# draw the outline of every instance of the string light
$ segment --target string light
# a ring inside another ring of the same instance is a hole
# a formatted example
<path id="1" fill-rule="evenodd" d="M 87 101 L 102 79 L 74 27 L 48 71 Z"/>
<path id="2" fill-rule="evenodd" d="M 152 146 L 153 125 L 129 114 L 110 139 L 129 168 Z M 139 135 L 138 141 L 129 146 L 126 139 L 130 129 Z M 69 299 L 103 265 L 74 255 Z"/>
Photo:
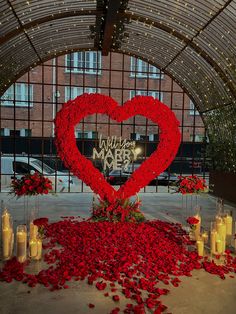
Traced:
<path id="1" fill-rule="evenodd" d="M 236 91 L 236 62 L 235 53 L 234 20 L 236 9 L 232 6 L 225 7 L 217 2 L 208 5 L 202 0 L 201 12 L 199 6 L 193 2 L 178 0 L 166 3 L 151 1 L 147 4 L 140 1 L 130 0 L 124 10 L 124 14 L 131 14 L 131 21 L 125 23 L 122 15 L 114 26 L 115 31 L 113 35 L 113 46 L 116 50 L 118 42 L 122 51 L 136 50 L 155 64 L 161 64 L 166 71 L 174 74 L 177 82 L 182 86 L 192 86 L 191 91 L 192 95 L 196 100 L 197 105 L 204 111 L 206 102 L 209 108 L 214 107 L 216 102 L 221 106 L 235 98 Z M 88 10 L 96 10 L 97 1 L 76 2 L 68 1 L 51 1 L 47 3 L 47 7 L 43 8 L 37 2 L 29 0 L 21 3 L 21 7 L 9 7 L 2 12 L 1 27 L 7 37 L 7 32 L 23 30 L 0 47 L 1 60 L 5 61 L 1 67 L 0 80 L 2 93 L 13 79 L 19 70 L 21 71 L 39 58 L 35 56 L 28 58 L 29 53 L 32 49 L 24 36 L 28 35 L 41 58 L 45 52 L 55 55 L 62 52 L 70 47 L 91 47 L 94 41 L 91 37 L 89 26 L 96 24 L 96 16 L 70 17 L 35 25 L 27 29 L 27 24 L 38 18 L 51 15 L 52 20 L 58 14 Z M 13 22 L 13 9 L 24 28 L 17 23 Z M 21 63 L 17 61 L 20 56 L 14 53 L 18 49 L 26 55 L 21 55 Z M 206 53 L 206 57 L 194 50 L 194 46 Z M 128 33 L 129 37 L 121 37 L 124 30 Z M 100 16 L 100 22 L 105 23 L 104 16 Z M 135 35 L 137 26 L 139 30 L 140 36 Z M 136 16 L 140 16 L 139 21 L 132 20 Z M 214 65 L 208 63 L 208 59 L 216 63 Z M 99 38 L 98 43 L 102 46 L 103 41 Z M 57 42 L 58 38 L 63 39 L 61 43 Z M 194 44 L 190 48 L 188 41 Z M 6 77 L 6 73 L 12 77 Z M 69 36 L 73 36 L 73 41 Z M 41 41 L 37 39 L 41 36 Z M 209 21 L 209 25 L 205 27 Z"/>

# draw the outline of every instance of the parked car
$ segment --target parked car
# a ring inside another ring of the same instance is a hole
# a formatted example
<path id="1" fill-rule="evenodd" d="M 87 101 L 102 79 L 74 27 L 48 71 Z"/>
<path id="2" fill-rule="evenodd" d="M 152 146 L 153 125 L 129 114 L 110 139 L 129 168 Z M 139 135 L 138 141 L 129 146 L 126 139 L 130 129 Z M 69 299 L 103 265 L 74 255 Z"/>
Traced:
<path id="1" fill-rule="evenodd" d="M 126 170 L 112 170 L 107 178 L 107 181 L 112 185 L 121 185 L 126 182 L 133 172 L 134 171 L 141 165 L 135 165 L 131 166 Z M 149 183 L 149 185 L 160 185 L 165 186 L 170 185 L 178 180 L 178 178 L 176 174 L 169 173 L 167 171 L 163 172 L 156 178 Z"/>
<path id="2" fill-rule="evenodd" d="M 37 172 L 41 173 L 52 181 L 53 185 L 53 190 L 57 189 L 58 193 L 68 189 L 69 184 L 71 188 L 75 183 L 73 177 L 70 177 L 66 174 L 62 172 L 57 172 L 53 169 L 38 159 L 18 156 L 14 157 L 2 156 L 1 159 L 1 185 L 2 191 L 8 190 L 11 183 L 11 181 L 14 177 L 19 178 L 25 174 Z"/>

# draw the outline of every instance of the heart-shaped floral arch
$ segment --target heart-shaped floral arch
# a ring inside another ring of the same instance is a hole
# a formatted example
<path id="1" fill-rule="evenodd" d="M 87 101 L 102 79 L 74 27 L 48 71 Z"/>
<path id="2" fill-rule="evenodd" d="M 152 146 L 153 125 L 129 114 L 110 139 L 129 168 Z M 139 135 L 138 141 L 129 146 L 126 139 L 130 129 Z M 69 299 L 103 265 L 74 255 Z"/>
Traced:
<path id="1" fill-rule="evenodd" d="M 109 96 L 98 94 L 84 94 L 72 100 L 69 100 L 56 115 L 55 122 L 55 141 L 58 154 L 63 161 L 66 167 L 76 176 L 84 181 L 103 200 L 113 203 L 117 198 L 124 199 L 134 195 L 167 168 L 176 156 L 180 144 L 181 138 L 179 127 L 179 123 L 175 115 L 166 105 L 150 96 L 137 96 L 126 102 L 123 106 L 119 106 L 117 102 Z M 105 179 L 99 170 L 95 168 L 91 161 L 85 158 L 79 151 L 76 142 L 74 128 L 80 121 L 88 115 L 97 114 L 105 114 L 117 122 L 121 122 L 136 115 L 142 115 L 159 126 L 160 132 L 160 140 L 156 151 L 145 161 L 141 165 L 121 187 L 117 192 Z"/>

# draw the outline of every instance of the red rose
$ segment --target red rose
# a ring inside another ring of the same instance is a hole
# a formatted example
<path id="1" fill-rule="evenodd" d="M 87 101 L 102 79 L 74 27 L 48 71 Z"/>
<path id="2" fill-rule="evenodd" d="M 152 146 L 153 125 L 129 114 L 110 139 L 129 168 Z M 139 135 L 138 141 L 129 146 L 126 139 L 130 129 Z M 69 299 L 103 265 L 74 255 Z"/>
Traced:
<path id="1" fill-rule="evenodd" d="M 46 218 L 39 218 L 34 220 L 33 223 L 35 225 L 39 227 L 43 227 L 41 226 L 45 227 L 48 223 L 49 219 L 48 221 L 48 218 L 44 217 Z"/>
<path id="2" fill-rule="evenodd" d="M 96 284 L 96 288 L 99 290 L 104 290 L 106 288 L 107 284 L 104 282 L 105 283 L 101 282 L 97 282 Z"/>
<path id="3" fill-rule="evenodd" d="M 111 298 L 116 302 L 118 302 L 120 299 L 121 298 L 117 295 L 115 295 Z"/>
<path id="4" fill-rule="evenodd" d="M 37 190 L 37 191 L 40 195 L 43 191 L 42 187 L 38 187 Z"/>
<path id="5" fill-rule="evenodd" d="M 199 223 L 199 219 L 198 219 L 195 217 L 189 217 L 186 221 L 187 223 L 191 225 L 195 225 Z"/>
<path id="6" fill-rule="evenodd" d="M 88 304 L 89 308 L 94 308 L 95 306 L 96 305 L 90 303 Z"/>

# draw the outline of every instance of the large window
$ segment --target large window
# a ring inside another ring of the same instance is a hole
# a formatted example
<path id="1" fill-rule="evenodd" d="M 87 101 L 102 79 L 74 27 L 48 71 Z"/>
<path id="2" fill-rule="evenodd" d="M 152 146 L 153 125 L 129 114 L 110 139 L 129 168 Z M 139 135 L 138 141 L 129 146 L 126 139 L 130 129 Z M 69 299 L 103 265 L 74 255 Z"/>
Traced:
<path id="1" fill-rule="evenodd" d="M 84 93 L 99 93 L 100 91 L 95 88 L 88 87 L 82 88 L 84 87 L 72 87 L 66 86 L 65 89 L 65 102 L 69 101 L 68 100 L 76 98 L 78 96 L 82 95 Z"/>
<path id="2" fill-rule="evenodd" d="M 143 60 L 132 57 L 130 59 L 131 68 L 131 72 L 130 73 L 131 77 L 143 78 L 147 78 L 147 77 L 151 78 L 155 78 L 162 79 L 164 75 L 163 74 L 159 68 L 158 70 L 158 68 L 148 64 L 148 63 L 143 61 Z"/>
<path id="3" fill-rule="evenodd" d="M 33 87 L 31 84 L 21 83 L 16 83 L 11 86 L 8 89 L 1 98 L 1 105 L 6 106 L 14 106 L 14 101 L 16 106 L 23 107 L 32 107 L 33 105 Z"/>
<path id="4" fill-rule="evenodd" d="M 130 98 L 132 98 L 137 95 L 146 96 L 151 96 L 155 98 L 161 100 L 159 101 L 163 101 L 163 94 L 162 92 L 154 91 L 137 90 L 135 91 L 136 90 L 131 90 L 130 93 Z"/>
<path id="5" fill-rule="evenodd" d="M 56 57 L 33 69 L 19 79 L 15 85 L 11 86 L 1 99 L 0 113 L 1 123 L 0 133 L 1 153 L 0 160 L 1 164 L 6 163 L 14 156 L 16 161 L 22 162 L 23 156 L 28 164 L 29 158 L 34 158 L 41 163 L 48 164 L 53 169 L 50 175 L 56 184 L 55 190 L 60 192 L 63 184 L 64 192 L 91 192 L 91 189 L 78 179 L 73 178 L 58 156 L 54 142 L 55 126 L 53 122 L 57 113 L 66 101 L 73 99 L 84 93 L 99 93 L 111 97 L 121 106 L 136 95 L 149 95 L 165 103 L 175 114 L 180 124 L 181 139 L 182 143 L 177 156 L 167 171 L 171 173 L 186 174 L 198 173 L 204 175 L 206 160 L 204 156 L 206 149 L 206 134 L 203 122 L 197 111 L 186 93 L 167 75 L 158 78 L 161 74 L 160 70 L 142 61 L 125 54 L 112 52 L 107 56 L 102 56 L 97 52 L 77 52 L 68 55 Z M 136 145 L 141 151 L 133 164 L 139 164 L 148 158 L 156 149 L 161 135 L 159 127 L 152 120 L 140 115 L 133 116 L 121 122 L 115 121 L 108 115 L 101 114 L 99 110 L 96 114 L 87 115 L 73 127 L 78 149 L 83 155 L 94 163 L 95 167 L 102 170 L 102 160 L 92 160 L 94 146 L 98 147 L 100 138 L 106 139 L 113 137 L 136 141 Z M 1 174 L 0 190 L 8 192 L 11 180 L 12 171 L 8 170 Z M 167 192 L 169 187 L 149 186 L 145 187 L 145 192 Z M 63 183 L 52 177 L 59 170 L 59 177 L 64 176 Z M 130 62 L 132 62 L 132 71 L 134 75 L 130 76 Z M 44 165 L 42 170 L 47 176 L 47 172 Z M 196 163 L 201 163 L 201 167 L 196 168 Z M 90 72 L 94 75 L 86 75 Z"/>
<path id="6" fill-rule="evenodd" d="M 69 54 L 67 54 L 65 59 L 66 65 L 66 72 L 80 73 L 93 74 L 101 74 L 101 53 L 99 52 L 77 52 Z"/>

